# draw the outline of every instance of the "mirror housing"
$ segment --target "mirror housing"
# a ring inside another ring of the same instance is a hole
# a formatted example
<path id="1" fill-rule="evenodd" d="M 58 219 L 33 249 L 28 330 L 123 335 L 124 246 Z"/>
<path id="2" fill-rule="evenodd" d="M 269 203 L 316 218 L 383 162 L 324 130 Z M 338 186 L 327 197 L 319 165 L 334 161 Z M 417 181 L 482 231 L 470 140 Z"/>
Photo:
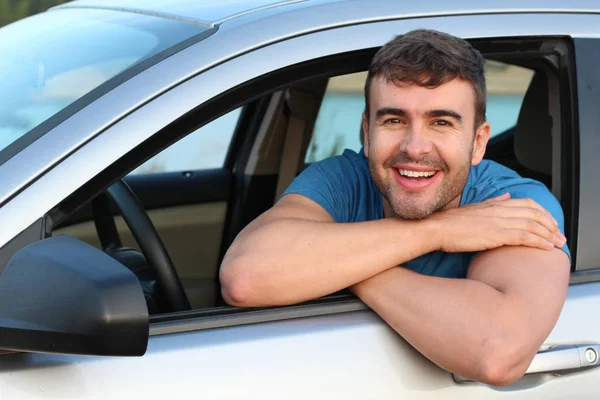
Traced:
<path id="1" fill-rule="evenodd" d="M 142 356 L 146 351 L 149 333 L 149 316 L 141 285 L 133 272 L 109 256 L 92 246 L 70 236 L 60 235 L 37 242 L 18 251 L 10 260 L 0 278 L 0 349 L 15 351 L 70 354 L 114 356 Z"/>

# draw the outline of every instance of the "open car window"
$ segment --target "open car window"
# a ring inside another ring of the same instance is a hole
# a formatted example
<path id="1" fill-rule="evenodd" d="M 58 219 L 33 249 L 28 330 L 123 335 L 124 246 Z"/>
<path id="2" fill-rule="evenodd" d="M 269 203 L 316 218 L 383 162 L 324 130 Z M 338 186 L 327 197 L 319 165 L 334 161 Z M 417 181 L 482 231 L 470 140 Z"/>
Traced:
<path id="1" fill-rule="evenodd" d="M 206 102 L 164 127 L 148 140 L 120 159 L 90 184 L 104 186 L 122 177 L 125 172 L 141 166 L 148 156 L 161 149 L 167 151 L 182 143 L 200 127 L 206 127 L 218 115 L 235 110 L 241 106 L 253 112 L 245 129 L 238 129 L 235 162 L 235 168 L 227 169 L 225 174 L 165 174 L 165 180 L 151 182 L 145 187 L 132 185 L 147 210 L 157 222 L 159 232 L 166 238 L 165 244 L 174 261 L 187 293 L 198 292 L 204 298 L 192 302 L 194 309 L 210 308 L 221 303 L 217 278 L 220 259 L 229 242 L 255 216 L 272 206 L 284 163 L 280 160 L 295 159 L 281 156 L 292 135 L 299 125 L 303 130 L 295 148 L 298 163 L 291 164 L 292 176 L 301 169 L 303 160 L 315 161 L 336 153 L 330 149 L 318 154 L 314 146 L 329 132 L 338 132 L 322 125 L 336 119 L 339 115 L 327 108 L 335 99 L 357 97 L 354 108 L 342 107 L 344 111 L 354 110 L 354 122 L 342 114 L 339 119 L 349 124 L 338 131 L 354 142 L 348 144 L 342 141 L 336 152 L 348 147 L 358 149 L 360 145 L 360 117 L 364 107 L 362 89 L 364 74 L 341 75 L 328 79 L 315 75 L 314 61 L 265 74 L 231 90 L 219 98 L 219 102 Z M 511 114 L 501 114 L 498 120 L 507 121 L 495 134 L 512 129 L 519 118 L 523 94 L 529 89 L 532 72 L 509 64 L 508 67 L 496 67 L 497 74 L 524 71 L 516 91 L 498 94 L 504 100 L 511 96 Z M 366 69 L 367 59 L 372 57 L 373 48 L 318 60 L 323 67 L 319 70 L 342 74 Z M 51 212 L 51 221 L 58 221 L 89 198 L 91 191 L 81 189 L 66 202 Z M 539 178 L 550 186 L 551 176 L 514 157 L 512 142 L 505 161 L 497 158 L 504 165 L 511 163 L 522 168 L 523 176 Z M 145 107 L 128 121 L 146 120 L 153 107 Z M 171 107 L 170 96 L 155 105 L 159 108 Z M 506 111 L 491 103 L 488 107 L 488 120 L 494 110 Z M 171 197 L 165 202 L 157 202 L 159 191 Z M 354 94 L 350 90 L 351 84 L 341 85 L 343 79 L 354 80 Z M 186 85 L 181 85 L 180 90 L 191 90 L 196 83 L 191 81 Z M 242 102 L 243 98 L 256 99 L 256 105 Z M 313 111 L 305 107 L 311 98 L 315 106 Z M 295 124 L 300 116 L 307 118 L 304 124 Z M 178 193 L 183 194 L 178 203 L 174 201 Z M 304 156 L 303 147 L 308 146 L 308 156 Z M 528 154 L 532 148 L 525 146 L 523 151 Z M 173 145 L 173 138 L 183 138 Z M 540 152 L 536 141 L 534 153 Z M 201 240 L 197 232 L 202 232 L 205 238 Z M 190 247 L 195 257 L 188 256 Z M 189 266 L 183 263 L 189 260 Z M 351 59 L 355 64 L 349 65 Z"/>

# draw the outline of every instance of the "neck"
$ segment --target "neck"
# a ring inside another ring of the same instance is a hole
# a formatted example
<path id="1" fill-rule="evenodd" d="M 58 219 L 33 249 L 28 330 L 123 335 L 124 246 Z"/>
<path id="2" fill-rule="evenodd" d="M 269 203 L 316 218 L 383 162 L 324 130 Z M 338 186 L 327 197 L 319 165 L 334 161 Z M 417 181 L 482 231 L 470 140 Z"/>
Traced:
<path id="1" fill-rule="evenodd" d="M 383 204 L 384 218 L 387 218 L 396 217 L 396 216 L 391 205 L 386 198 L 382 195 L 381 194 L 382 204 Z"/>
<path id="2" fill-rule="evenodd" d="M 461 194 L 455 198 L 455 199 L 448 203 L 442 208 L 439 211 L 447 210 L 455 208 L 458 208 L 460 204 L 462 196 L 462 191 Z"/>

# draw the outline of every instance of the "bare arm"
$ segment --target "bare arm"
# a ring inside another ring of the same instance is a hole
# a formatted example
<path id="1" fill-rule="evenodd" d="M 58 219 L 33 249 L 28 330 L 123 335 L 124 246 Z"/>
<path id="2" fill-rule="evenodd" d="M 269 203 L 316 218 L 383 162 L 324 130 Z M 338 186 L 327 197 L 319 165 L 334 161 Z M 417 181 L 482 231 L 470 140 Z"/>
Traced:
<path id="1" fill-rule="evenodd" d="M 436 249 L 428 223 L 423 222 L 403 221 L 393 218 L 357 223 L 335 223 L 330 215 L 318 204 L 302 196 L 292 194 L 283 197 L 277 204 L 250 224 L 239 234 L 225 256 L 221 270 L 221 279 L 224 299 L 231 304 L 241 306 L 283 305 L 300 302 L 326 295 L 345 288 L 404 262 Z"/>
<path id="2" fill-rule="evenodd" d="M 439 249 L 448 252 L 464 252 L 486 250 L 505 245 L 524 245 L 546 249 L 564 245 L 564 240 L 551 214 L 529 199 L 510 199 L 506 196 L 434 214 L 430 218 L 414 221 L 386 218 L 374 221 L 351 223 L 335 223 L 330 215 L 318 204 L 303 196 L 291 194 L 283 197 L 277 204 L 246 227 L 238 236 L 224 257 L 220 272 L 221 286 L 224 299 L 231 305 L 253 307 L 292 304 L 323 296 L 348 287 L 422 255 Z"/>
<path id="3" fill-rule="evenodd" d="M 391 269 L 353 287 L 353 291 L 420 352 L 444 369 L 475 380 L 495 385 L 509 384 L 522 376 L 556 322 L 565 299 L 570 270 L 568 256 L 560 249 L 546 250 L 512 246 L 507 246 L 481 253 L 472 261 L 467 279 L 447 279 L 421 275 L 404 268 Z"/>

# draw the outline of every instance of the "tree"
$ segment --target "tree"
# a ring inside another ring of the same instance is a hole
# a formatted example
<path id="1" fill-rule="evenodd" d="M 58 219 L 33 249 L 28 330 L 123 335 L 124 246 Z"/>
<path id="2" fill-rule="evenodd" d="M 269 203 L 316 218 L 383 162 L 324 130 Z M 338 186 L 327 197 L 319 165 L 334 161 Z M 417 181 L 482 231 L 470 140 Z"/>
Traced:
<path id="1" fill-rule="evenodd" d="M 67 2 L 67 0 L 0 0 L 0 27 L 8 24 L 31 15 L 46 11 L 47 9 L 56 5 L 62 4 Z"/>

